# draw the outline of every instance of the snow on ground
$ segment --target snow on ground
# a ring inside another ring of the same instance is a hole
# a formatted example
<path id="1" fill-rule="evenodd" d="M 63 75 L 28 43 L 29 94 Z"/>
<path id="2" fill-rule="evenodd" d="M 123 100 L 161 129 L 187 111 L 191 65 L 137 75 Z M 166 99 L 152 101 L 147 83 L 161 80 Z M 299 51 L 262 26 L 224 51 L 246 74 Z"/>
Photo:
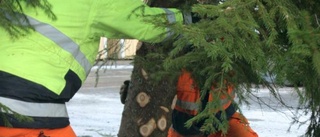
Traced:
<path id="1" fill-rule="evenodd" d="M 78 137 L 116 137 L 119 130 L 123 107 L 119 98 L 119 89 L 123 80 L 129 79 L 132 70 L 132 66 L 129 65 L 125 66 L 120 66 L 108 70 L 101 74 L 99 83 L 97 87 L 93 86 L 95 82 L 95 75 L 90 74 L 84 85 L 71 101 L 67 103 L 71 124 Z M 242 105 L 241 107 L 244 114 L 248 119 L 253 129 L 258 133 L 260 137 L 297 137 L 305 132 L 307 125 L 300 126 L 300 129 L 298 125 L 292 125 L 290 132 L 288 130 L 290 126 L 292 113 L 296 111 L 289 110 L 281 106 L 271 98 L 268 90 L 264 88 L 260 88 L 260 90 L 254 94 L 266 102 L 269 105 L 278 109 L 275 111 L 266 106 L 254 100 L 250 100 L 251 106 Z M 293 94 L 291 88 L 281 88 L 280 92 L 284 100 L 288 102 L 291 106 L 296 106 L 298 100 L 295 94 Z M 302 118 L 307 119 L 307 116 Z M 94 73 L 95 69 L 91 71 Z"/>
<path id="2" fill-rule="evenodd" d="M 262 99 L 269 105 L 277 110 L 274 110 L 260 103 L 260 104 L 256 101 L 250 101 L 251 105 L 249 106 L 243 106 L 241 107 L 244 114 L 248 119 L 252 128 L 258 133 L 260 137 L 297 137 L 304 134 L 307 127 L 307 125 L 303 125 L 300 127 L 296 124 L 291 126 L 292 118 L 293 114 L 297 114 L 295 110 L 290 110 L 281 106 L 277 101 L 273 100 L 267 89 L 261 88 L 255 95 Z M 292 88 L 281 88 L 279 92 L 280 92 L 284 100 L 291 106 L 295 107 L 298 101 L 297 96 L 292 92 Z M 308 117 L 304 116 L 299 120 L 304 120 Z"/>

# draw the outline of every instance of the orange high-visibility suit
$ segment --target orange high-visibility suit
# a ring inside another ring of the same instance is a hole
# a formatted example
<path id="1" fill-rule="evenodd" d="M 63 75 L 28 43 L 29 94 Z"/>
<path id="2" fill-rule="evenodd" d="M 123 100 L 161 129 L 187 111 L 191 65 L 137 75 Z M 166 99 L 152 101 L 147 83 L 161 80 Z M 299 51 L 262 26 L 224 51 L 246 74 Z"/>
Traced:
<path id="1" fill-rule="evenodd" d="M 201 122 L 195 124 L 189 128 L 184 127 L 185 122 L 187 121 L 198 113 L 199 104 L 197 103 L 200 99 L 200 92 L 193 80 L 190 73 L 186 71 L 183 71 L 178 80 L 177 87 L 177 100 L 172 116 L 172 126 L 169 130 L 168 137 L 221 137 L 224 135 L 220 132 L 216 133 L 207 135 L 201 132 L 200 128 L 202 124 Z M 229 119 L 229 128 L 226 137 L 258 137 L 258 135 L 250 128 L 247 120 L 244 116 L 237 112 L 235 107 L 231 104 L 230 97 L 234 98 L 234 95 L 232 86 L 228 86 L 225 93 L 229 95 L 224 95 L 220 96 L 220 100 L 222 107 L 225 111 L 228 119 Z M 212 95 L 208 94 L 206 101 L 212 101 Z M 222 114 L 218 112 L 216 115 L 218 118 Z"/>

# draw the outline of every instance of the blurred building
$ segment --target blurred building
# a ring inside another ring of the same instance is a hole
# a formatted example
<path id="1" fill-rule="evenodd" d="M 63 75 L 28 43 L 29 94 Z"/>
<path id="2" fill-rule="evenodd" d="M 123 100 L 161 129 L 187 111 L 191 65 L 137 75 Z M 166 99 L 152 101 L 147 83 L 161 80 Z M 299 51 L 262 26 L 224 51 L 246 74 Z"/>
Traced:
<path id="1" fill-rule="evenodd" d="M 141 43 L 138 40 L 134 39 L 110 39 L 103 37 L 101 37 L 100 40 L 99 48 L 99 52 L 97 58 L 97 59 L 101 60 L 106 59 L 133 59 L 133 58 L 136 54 L 136 50 L 139 48 Z"/>

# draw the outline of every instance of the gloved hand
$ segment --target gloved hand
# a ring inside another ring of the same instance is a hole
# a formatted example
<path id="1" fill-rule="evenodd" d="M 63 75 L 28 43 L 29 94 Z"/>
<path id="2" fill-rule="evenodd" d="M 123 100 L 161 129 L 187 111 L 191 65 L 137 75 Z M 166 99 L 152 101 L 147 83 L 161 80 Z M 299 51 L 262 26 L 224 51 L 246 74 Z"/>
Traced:
<path id="1" fill-rule="evenodd" d="M 196 23 L 200 21 L 201 19 L 196 13 L 192 12 L 191 13 L 192 23 Z"/>
<path id="2" fill-rule="evenodd" d="M 125 80 L 123 83 L 123 84 L 120 89 L 120 93 L 119 91 L 120 95 L 120 99 L 122 104 L 125 104 L 128 92 L 129 88 L 130 80 Z"/>

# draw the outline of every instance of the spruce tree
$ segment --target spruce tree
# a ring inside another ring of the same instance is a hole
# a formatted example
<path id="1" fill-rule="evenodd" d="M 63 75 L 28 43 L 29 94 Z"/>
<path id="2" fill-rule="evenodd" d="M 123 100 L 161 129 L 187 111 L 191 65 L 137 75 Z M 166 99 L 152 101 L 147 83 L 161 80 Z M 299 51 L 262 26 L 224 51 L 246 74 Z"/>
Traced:
<path id="1" fill-rule="evenodd" d="M 272 95 L 280 101 L 278 102 L 286 106 L 277 92 L 278 87 L 267 82 L 262 76 L 267 75 L 276 76 L 275 83 L 281 87 L 286 82 L 294 83 L 295 90 L 300 96 L 300 106 L 296 109 L 305 108 L 304 115 L 310 116 L 309 121 L 310 123 L 305 136 L 314 137 L 320 136 L 319 125 L 319 108 L 320 103 L 319 96 L 319 76 L 320 72 L 319 37 L 319 25 L 318 17 L 319 11 L 316 7 L 320 5 L 320 2 L 313 0 L 306 1 L 284 0 L 280 1 L 272 0 L 225 0 L 221 1 L 211 0 L 199 0 L 195 1 L 189 0 L 174 0 L 170 3 L 161 2 L 161 0 L 148 0 L 149 5 L 180 8 L 186 12 L 192 12 L 200 21 L 188 25 L 180 24 L 169 25 L 171 29 L 178 33 L 179 37 L 173 41 L 162 43 L 153 48 L 156 52 L 146 50 L 147 54 L 142 54 L 142 61 L 138 53 L 134 63 L 139 64 L 153 76 L 153 80 L 166 79 L 170 76 L 177 77 L 183 68 L 191 72 L 200 89 L 203 97 L 207 91 L 217 96 L 224 90 L 227 85 L 231 83 L 234 87 L 240 102 L 246 102 L 248 95 L 252 94 L 253 85 L 263 85 L 268 87 Z M 203 131 L 212 133 L 217 132 L 211 123 L 215 123 L 223 132 L 227 132 L 227 121 L 217 121 L 210 110 L 214 109 L 217 110 L 221 109 L 219 99 L 209 103 L 204 110 L 195 117 L 185 124 L 188 126 L 202 119 L 207 119 L 202 128 Z M 154 18 L 151 22 L 158 26 L 169 26 L 166 24 L 161 24 Z M 164 61 L 154 62 L 155 57 Z M 298 89 L 298 85 L 303 85 L 302 89 Z M 215 90 L 210 90 L 213 85 Z M 302 123 L 296 120 L 292 122 Z M 142 72 L 137 72 L 133 71 L 133 74 Z M 302 116 L 297 113 L 297 117 Z"/>
<path id="2" fill-rule="evenodd" d="M 318 18 L 320 2 L 316 0 L 299 1 L 295 0 L 225 0 L 221 1 L 213 0 L 174 0 L 165 4 L 159 0 L 150 0 L 149 4 L 154 6 L 173 7 L 180 8 L 186 12 L 193 12 L 201 21 L 189 25 L 181 24 L 170 24 L 169 27 L 180 35 L 178 39 L 165 43 L 161 43 L 161 47 L 156 47 L 150 48 L 146 51 L 154 51 L 149 53 L 144 53 L 142 58 L 138 57 L 135 59 L 150 60 L 143 65 L 145 70 L 155 71 L 151 78 L 160 80 L 171 76 L 175 77 L 180 73 L 181 69 L 186 69 L 190 71 L 204 95 L 205 92 L 218 93 L 209 89 L 213 84 L 216 91 L 223 90 L 227 83 L 232 83 L 241 101 L 246 102 L 247 94 L 251 94 L 252 84 L 263 84 L 269 87 L 274 96 L 278 98 L 276 91 L 276 87 L 268 84 L 261 76 L 267 73 L 277 76 L 276 82 L 281 85 L 286 80 L 296 85 L 300 84 L 304 85 L 302 89 L 295 88 L 295 90 L 300 96 L 300 108 L 305 108 L 305 114 L 310 116 L 309 121 L 309 126 L 305 136 L 314 137 L 320 136 L 320 112 L 319 85 L 320 65 L 319 40 L 319 28 L 320 24 Z M 40 10 L 38 11 L 47 13 L 49 18 L 55 19 L 54 13 L 50 11 L 51 6 L 46 0 L 0 0 L 0 28 L 5 30 L 14 38 L 25 35 L 32 31 L 32 26 L 21 25 L 21 22 L 27 22 L 27 19 L 22 19 L 15 13 L 24 13 L 20 6 L 20 2 L 25 1 L 32 7 Z M 187 125 L 195 121 L 208 117 L 209 113 L 208 109 L 219 109 L 218 102 L 211 102 L 200 114 L 190 121 Z M 215 132 L 215 129 L 211 127 L 211 123 L 215 121 L 211 116 L 203 127 L 203 131 Z M 225 121 L 216 123 L 220 125 L 222 131 L 226 131 Z M 168 24 L 158 24 L 155 19 L 153 23 L 158 26 L 168 26 Z M 4 106 L 0 105 L 0 109 L 5 110 Z M 138 69 L 139 73 L 143 73 L 142 69 Z M 142 80 L 144 75 L 138 75 Z M 149 88 L 155 84 L 148 84 Z"/>
<path id="3" fill-rule="evenodd" d="M 310 123 L 306 135 L 312 137 L 320 136 L 319 114 L 320 102 L 319 96 L 320 90 L 319 84 L 320 80 L 319 27 L 320 26 L 318 18 L 320 2 L 313 0 L 306 1 L 284 0 L 280 1 L 274 0 L 232 0 L 220 1 L 220 4 L 216 4 L 216 1 L 205 0 L 195 4 L 189 5 L 189 9 L 201 19 L 200 21 L 191 25 L 182 25 L 176 24 L 171 28 L 180 33 L 183 37 L 174 42 L 174 48 L 170 51 L 169 56 L 165 59 L 164 66 L 167 71 L 180 71 L 183 67 L 193 73 L 193 75 L 203 94 L 208 91 L 214 94 L 219 94 L 219 90 L 224 88 L 228 82 L 232 83 L 235 87 L 237 94 L 241 101 L 245 101 L 247 94 L 251 94 L 252 84 L 263 84 L 267 86 L 275 97 L 282 103 L 283 103 L 276 92 L 277 88 L 270 85 L 261 77 L 265 74 L 275 75 L 277 84 L 283 85 L 285 81 L 295 84 L 296 88 L 299 84 L 303 84 L 303 89 L 294 88 L 300 96 L 300 108 L 306 108 L 305 114 L 310 116 Z M 219 102 L 211 102 L 198 116 L 191 120 L 188 124 L 210 116 L 210 109 L 219 109 Z M 204 131 L 215 132 L 215 129 L 211 127 L 213 119 L 208 118 L 208 124 L 203 126 Z M 180 54 L 186 47 L 191 50 L 181 56 Z M 210 90 L 210 86 L 214 86 L 216 90 Z M 226 126 L 222 126 L 221 130 L 224 131 Z M 223 124 L 226 122 L 218 122 L 217 124 Z"/>

